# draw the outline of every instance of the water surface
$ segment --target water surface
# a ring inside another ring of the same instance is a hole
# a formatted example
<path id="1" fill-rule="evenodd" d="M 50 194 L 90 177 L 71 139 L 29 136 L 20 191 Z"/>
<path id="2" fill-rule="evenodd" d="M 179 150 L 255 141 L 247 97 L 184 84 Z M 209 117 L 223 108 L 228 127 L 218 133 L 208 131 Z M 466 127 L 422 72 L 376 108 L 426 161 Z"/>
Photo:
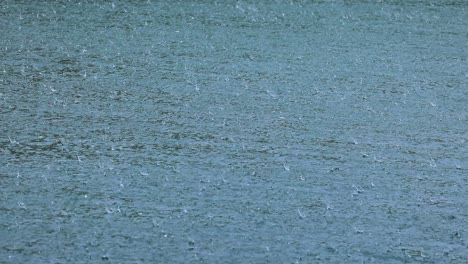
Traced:
<path id="1" fill-rule="evenodd" d="M 281 1 L 266 3 L 254 1 L 218 1 L 79 2 L 57 1 L 39 2 L 6 0 L 0 6 L 0 263 L 151 263 L 158 262 L 335 263 L 339 262 L 390 263 L 466 263 L 468 259 L 468 204 L 468 143 L 468 88 L 468 4 L 464 1 Z"/>

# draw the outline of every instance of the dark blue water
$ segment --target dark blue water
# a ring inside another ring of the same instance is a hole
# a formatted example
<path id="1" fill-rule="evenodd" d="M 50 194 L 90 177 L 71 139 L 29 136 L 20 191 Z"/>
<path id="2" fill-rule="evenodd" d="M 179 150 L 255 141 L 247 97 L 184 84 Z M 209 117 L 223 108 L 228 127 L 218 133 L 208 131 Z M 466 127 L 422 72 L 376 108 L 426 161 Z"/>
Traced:
<path id="1" fill-rule="evenodd" d="M 256 1 L 114 1 L 1 1 L 0 6 L 0 263 L 338 263 L 468 263 L 468 60 L 468 3 L 464 1 L 278 1 L 265 3 Z"/>

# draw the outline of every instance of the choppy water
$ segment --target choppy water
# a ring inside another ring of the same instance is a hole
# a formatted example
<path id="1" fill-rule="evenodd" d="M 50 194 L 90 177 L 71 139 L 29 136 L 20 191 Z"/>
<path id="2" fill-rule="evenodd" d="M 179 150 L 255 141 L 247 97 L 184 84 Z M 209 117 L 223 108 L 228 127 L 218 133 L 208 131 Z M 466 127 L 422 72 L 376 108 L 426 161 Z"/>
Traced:
<path id="1" fill-rule="evenodd" d="M 177 262 L 238 263 L 435 262 L 467 263 L 468 259 L 468 115 L 468 3 L 464 1 L 222 1 L 115 1 L 50 1 L 46 2 L 6 0 L 0 3 L 0 263 L 173 263 Z"/>

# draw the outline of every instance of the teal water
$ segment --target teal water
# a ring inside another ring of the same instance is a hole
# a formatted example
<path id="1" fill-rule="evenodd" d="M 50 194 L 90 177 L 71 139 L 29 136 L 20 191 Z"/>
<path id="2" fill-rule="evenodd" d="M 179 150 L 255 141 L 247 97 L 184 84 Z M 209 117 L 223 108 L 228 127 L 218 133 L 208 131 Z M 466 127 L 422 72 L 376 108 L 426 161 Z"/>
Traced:
<path id="1" fill-rule="evenodd" d="M 167 1 L 118 1 L 106 3 L 101 1 L 1 1 L 0 5 L 0 263 L 358 263 L 466 263 L 468 259 L 468 132 L 468 4 L 464 1 Z"/>

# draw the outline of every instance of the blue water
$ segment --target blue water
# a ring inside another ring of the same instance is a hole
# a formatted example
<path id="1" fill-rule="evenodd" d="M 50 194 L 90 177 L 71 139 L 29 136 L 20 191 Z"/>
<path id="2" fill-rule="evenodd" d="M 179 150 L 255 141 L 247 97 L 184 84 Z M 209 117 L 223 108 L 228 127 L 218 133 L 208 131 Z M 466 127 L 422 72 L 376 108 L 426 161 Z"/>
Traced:
<path id="1" fill-rule="evenodd" d="M 0 263 L 198 263 L 468 263 L 468 131 L 468 3 L 464 1 L 240 1 L 114 1 L 53 1 L 43 2 L 3 0 L 0 5 Z"/>

